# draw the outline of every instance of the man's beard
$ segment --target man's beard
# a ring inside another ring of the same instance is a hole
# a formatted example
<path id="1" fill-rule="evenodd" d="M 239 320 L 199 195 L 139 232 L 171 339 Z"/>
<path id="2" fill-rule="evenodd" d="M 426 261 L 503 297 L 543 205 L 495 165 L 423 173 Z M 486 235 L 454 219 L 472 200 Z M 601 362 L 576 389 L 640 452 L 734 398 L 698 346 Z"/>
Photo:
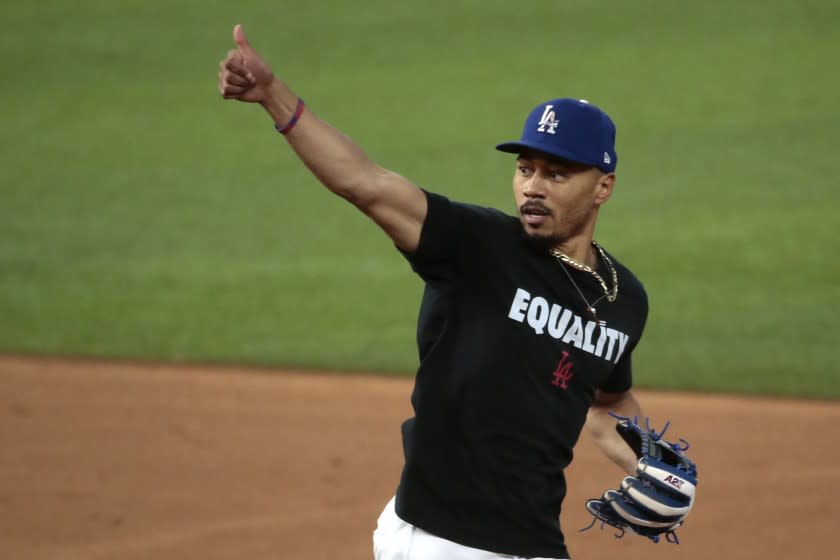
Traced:
<path id="1" fill-rule="evenodd" d="M 544 235 L 534 234 L 529 234 L 523 222 L 523 217 L 529 210 L 549 215 L 550 211 L 541 201 L 532 199 L 525 202 L 519 209 L 520 224 L 522 228 L 522 234 L 528 246 L 537 253 L 546 253 L 566 240 L 566 236 L 561 235 L 555 232 Z"/>
<path id="2" fill-rule="evenodd" d="M 543 254 L 550 252 L 550 250 L 556 247 L 565 241 L 567 237 L 554 233 L 546 235 L 529 234 L 525 229 L 524 224 L 520 221 L 522 237 L 529 248 L 535 252 Z"/>

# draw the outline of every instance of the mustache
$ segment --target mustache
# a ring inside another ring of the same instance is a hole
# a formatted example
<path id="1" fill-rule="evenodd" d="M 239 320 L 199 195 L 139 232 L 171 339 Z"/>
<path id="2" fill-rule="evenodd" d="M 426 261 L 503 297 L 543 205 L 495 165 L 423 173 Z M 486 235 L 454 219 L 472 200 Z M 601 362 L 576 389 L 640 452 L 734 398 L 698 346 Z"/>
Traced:
<path id="1" fill-rule="evenodd" d="M 551 213 L 549 209 L 539 200 L 531 199 L 522 204 L 519 209 L 520 213 L 524 213 L 537 214 L 547 215 Z"/>

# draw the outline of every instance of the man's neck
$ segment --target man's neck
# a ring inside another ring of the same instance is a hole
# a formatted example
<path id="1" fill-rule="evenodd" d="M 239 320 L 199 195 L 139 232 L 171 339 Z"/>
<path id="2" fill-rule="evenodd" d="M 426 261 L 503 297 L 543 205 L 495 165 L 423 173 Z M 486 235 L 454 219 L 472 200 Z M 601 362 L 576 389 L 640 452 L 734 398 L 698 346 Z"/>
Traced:
<path id="1" fill-rule="evenodd" d="M 579 236 L 568 240 L 556 246 L 555 248 L 570 258 L 593 269 L 597 267 L 598 259 L 592 243 L 592 236 Z"/>

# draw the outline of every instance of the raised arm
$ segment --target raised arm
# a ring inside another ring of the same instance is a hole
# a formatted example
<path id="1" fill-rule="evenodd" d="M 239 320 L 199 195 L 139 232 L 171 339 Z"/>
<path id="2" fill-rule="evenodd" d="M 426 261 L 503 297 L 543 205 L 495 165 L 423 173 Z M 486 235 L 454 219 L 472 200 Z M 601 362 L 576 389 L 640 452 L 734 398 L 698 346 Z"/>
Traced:
<path id="1" fill-rule="evenodd" d="M 271 68 L 249 44 L 240 25 L 234 27 L 234 39 L 237 48 L 228 52 L 226 57 L 221 61 L 218 82 L 220 92 L 224 98 L 259 104 L 266 110 L 278 127 L 287 129 L 285 137 L 298 156 L 317 178 L 331 191 L 349 201 L 379 225 L 399 248 L 410 252 L 416 250 L 427 211 L 426 196 L 418 187 L 398 174 L 376 164 L 348 137 L 319 118 L 301 103 L 298 96 L 282 81 L 275 76 Z M 297 121 L 288 126 L 296 115 Z"/>

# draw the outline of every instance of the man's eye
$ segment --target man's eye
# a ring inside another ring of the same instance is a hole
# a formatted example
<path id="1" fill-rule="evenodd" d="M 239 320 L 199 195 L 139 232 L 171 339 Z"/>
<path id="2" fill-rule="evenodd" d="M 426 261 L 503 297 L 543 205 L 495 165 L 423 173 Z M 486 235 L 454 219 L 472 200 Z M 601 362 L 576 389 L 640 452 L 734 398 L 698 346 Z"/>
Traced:
<path id="1" fill-rule="evenodd" d="M 518 167 L 519 172 L 524 175 L 528 175 L 531 171 L 528 167 L 521 165 Z"/>
<path id="2" fill-rule="evenodd" d="M 565 174 L 559 171 L 555 171 L 550 174 L 552 180 L 559 181 L 565 180 L 567 177 Z"/>

